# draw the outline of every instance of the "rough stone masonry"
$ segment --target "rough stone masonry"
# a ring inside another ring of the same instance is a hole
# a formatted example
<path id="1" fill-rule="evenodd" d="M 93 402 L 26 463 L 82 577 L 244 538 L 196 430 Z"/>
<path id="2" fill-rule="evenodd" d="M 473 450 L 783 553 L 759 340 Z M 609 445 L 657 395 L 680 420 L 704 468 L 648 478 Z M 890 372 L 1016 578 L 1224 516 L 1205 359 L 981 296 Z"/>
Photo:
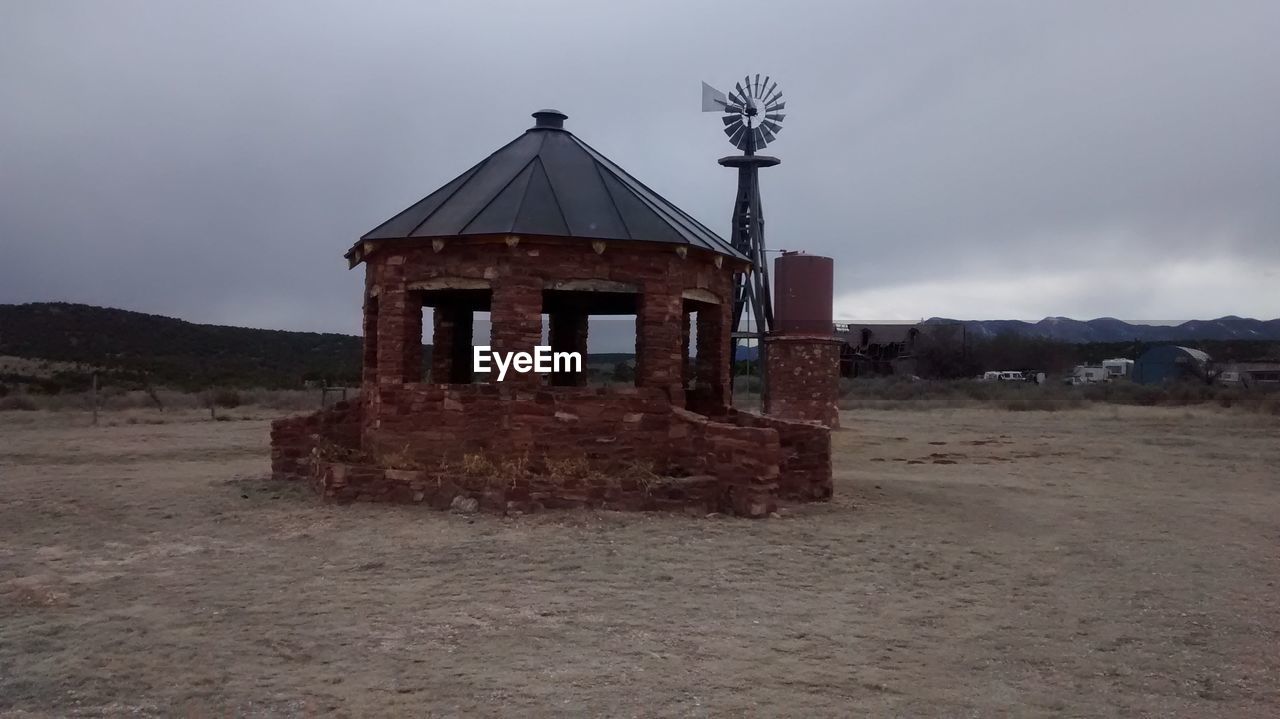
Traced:
<path id="1" fill-rule="evenodd" d="M 768 344 L 786 371 L 765 400 L 773 415 L 742 412 L 730 407 L 730 331 L 734 273 L 749 268 L 745 256 L 567 132 L 556 112 L 477 166 L 369 233 L 347 253 L 352 266 L 365 265 L 363 373 L 360 399 L 307 416 L 281 419 L 272 425 L 272 470 L 277 477 L 307 481 L 327 500 L 419 503 L 444 509 L 461 497 L 491 512 L 563 507 L 721 512 L 750 517 L 768 516 L 783 501 L 824 500 L 832 495 L 827 385 L 833 393 L 839 356 L 824 343 L 786 339 Z M 471 363 L 476 313 L 489 313 L 493 352 L 531 352 L 547 336 L 554 350 L 587 353 L 590 316 L 635 317 L 635 386 L 588 387 L 586 372 L 509 373 L 503 381 L 474 372 Z M 431 359 L 423 367 L 424 311 L 430 309 Z"/>

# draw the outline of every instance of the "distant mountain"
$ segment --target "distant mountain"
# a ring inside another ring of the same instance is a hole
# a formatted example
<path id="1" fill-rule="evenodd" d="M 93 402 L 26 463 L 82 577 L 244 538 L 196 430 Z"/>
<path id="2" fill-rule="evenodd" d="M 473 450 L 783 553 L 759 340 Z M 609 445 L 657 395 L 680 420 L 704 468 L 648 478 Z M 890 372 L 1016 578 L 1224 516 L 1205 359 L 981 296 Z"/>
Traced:
<path id="1" fill-rule="evenodd" d="M 192 389 L 221 386 L 301 387 L 306 380 L 355 384 L 360 376 L 361 339 L 350 335 L 255 329 L 190 323 L 179 319 L 124 310 L 65 303 L 32 303 L 0 306 L 0 355 L 78 364 L 100 369 L 114 382 L 157 384 Z M 60 369 L 51 381 L 68 389 L 78 389 L 89 381 L 85 371 Z M 23 378 L 0 376 L 0 382 L 20 382 Z"/>
<path id="2" fill-rule="evenodd" d="M 1176 325 L 1154 325 L 1129 323 L 1113 318 L 1101 318 L 1085 321 L 1061 317 L 1048 317 L 1035 323 L 1013 320 L 960 321 L 934 317 L 926 320 L 924 324 L 960 323 L 964 325 L 969 335 L 975 338 L 989 338 L 1004 334 L 1012 334 L 1077 344 L 1090 343 L 1135 341 L 1150 342 L 1208 340 L 1251 340 L 1280 341 L 1280 319 L 1261 320 L 1228 316 L 1212 320 L 1193 320 Z"/>

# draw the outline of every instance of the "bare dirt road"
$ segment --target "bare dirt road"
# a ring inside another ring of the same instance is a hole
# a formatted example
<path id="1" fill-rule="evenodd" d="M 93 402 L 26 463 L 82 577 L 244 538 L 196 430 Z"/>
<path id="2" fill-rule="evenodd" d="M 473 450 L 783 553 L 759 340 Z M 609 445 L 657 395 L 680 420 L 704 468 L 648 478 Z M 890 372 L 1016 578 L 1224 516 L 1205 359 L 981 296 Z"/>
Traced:
<path id="1" fill-rule="evenodd" d="M 1280 419 L 1227 410 L 1102 407 L 1051 413 L 976 409 L 845 412 L 838 436 L 836 501 L 764 521 L 590 512 L 466 517 L 395 505 L 326 506 L 297 488 L 267 482 L 266 421 L 175 421 L 90 428 L 72 414 L 0 413 L 0 714 L 19 716 L 275 715 L 422 716 L 1280 716 Z"/>

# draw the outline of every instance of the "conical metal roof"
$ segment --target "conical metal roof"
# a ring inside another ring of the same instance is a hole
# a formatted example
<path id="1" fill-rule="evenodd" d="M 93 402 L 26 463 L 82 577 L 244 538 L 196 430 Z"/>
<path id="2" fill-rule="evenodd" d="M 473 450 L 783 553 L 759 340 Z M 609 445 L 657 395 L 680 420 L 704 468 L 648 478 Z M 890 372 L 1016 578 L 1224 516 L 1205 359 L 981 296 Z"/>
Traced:
<path id="1" fill-rule="evenodd" d="M 534 112 L 535 126 L 447 184 L 364 235 L 362 241 L 503 234 L 518 234 L 664 243 L 693 246 L 743 260 L 749 260 L 703 224 L 658 195 L 563 127 L 564 114 L 554 110 Z"/>

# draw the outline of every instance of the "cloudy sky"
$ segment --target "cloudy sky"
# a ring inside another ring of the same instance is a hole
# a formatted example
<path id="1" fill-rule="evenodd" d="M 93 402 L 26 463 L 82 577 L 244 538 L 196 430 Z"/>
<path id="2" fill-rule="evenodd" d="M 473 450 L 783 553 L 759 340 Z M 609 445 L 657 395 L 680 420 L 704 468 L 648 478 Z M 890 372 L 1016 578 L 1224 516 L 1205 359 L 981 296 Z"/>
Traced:
<path id="1" fill-rule="evenodd" d="M 549 105 L 569 114 L 566 127 L 725 236 L 736 177 L 714 161 L 731 152 L 715 115 L 699 113 L 699 81 L 728 86 L 744 73 L 770 73 L 786 92 L 788 119 L 772 152 L 784 163 L 761 174 L 770 246 L 833 255 L 837 264 L 837 316 L 848 319 L 1115 317 L 1137 320 L 1207 318 L 1225 315 L 1280 316 L 1280 2 L 1147 0 L 795 2 L 316 2 L 19 2 L 0 2 L 0 302 L 62 300 L 128 308 L 206 322 L 299 330 L 358 331 L 360 272 L 347 270 L 342 254 L 358 236 L 450 179 L 531 125 L 530 112 Z"/>

